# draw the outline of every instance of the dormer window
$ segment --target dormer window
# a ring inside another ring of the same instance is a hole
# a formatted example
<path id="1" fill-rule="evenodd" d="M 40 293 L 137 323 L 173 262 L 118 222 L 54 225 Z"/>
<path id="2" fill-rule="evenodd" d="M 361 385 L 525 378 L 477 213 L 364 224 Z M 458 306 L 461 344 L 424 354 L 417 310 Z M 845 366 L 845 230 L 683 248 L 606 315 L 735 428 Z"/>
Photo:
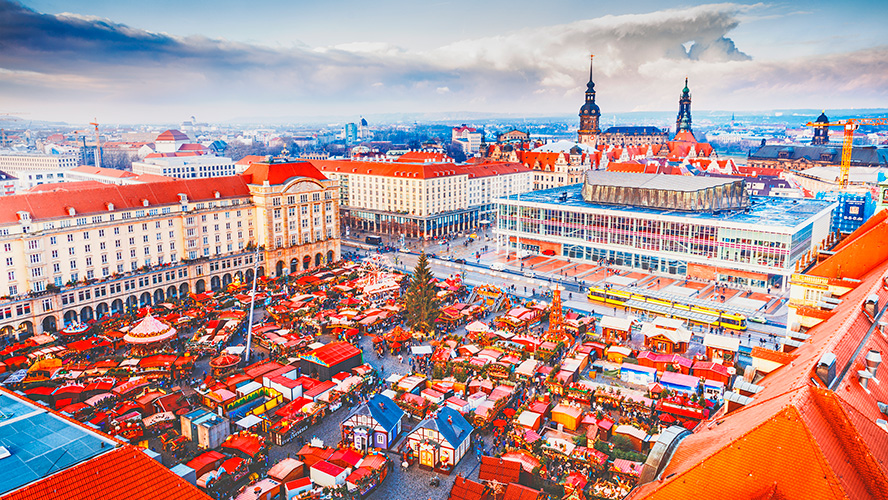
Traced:
<path id="1" fill-rule="evenodd" d="M 142 206 L 146 206 L 145 207 L 149 206 L 149 201 L 147 199 L 143 199 L 142 202 Z"/>
<path id="2" fill-rule="evenodd" d="M 108 211 L 113 211 L 115 206 L 114 205 L 112 202 L 107 202 L 106 205 Z"/>
<path id="3" fill-rule="evenodd" d="M 76 212 L 75 208 L 71 207 L 67 207 L 66 210 L 69 216 L 73 216 L 77 213 Z"/>
<path id="4" fill-rule="evenodd" d="M 214 198 L 220 198 L 220 192 L 218 191 L 214 191 Z"/>

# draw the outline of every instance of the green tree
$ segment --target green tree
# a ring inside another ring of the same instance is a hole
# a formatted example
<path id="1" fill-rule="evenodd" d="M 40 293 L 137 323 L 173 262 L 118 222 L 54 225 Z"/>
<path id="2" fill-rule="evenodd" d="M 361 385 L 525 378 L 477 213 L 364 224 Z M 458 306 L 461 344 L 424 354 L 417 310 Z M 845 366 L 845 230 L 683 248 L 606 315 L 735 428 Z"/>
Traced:
<path id="1" fill-rule="evenodd" d="M 406 297 L 407 322 L 411 329 L 425 333 L 433 332 L 435 323 L 440 313 L 440 304 L 437 297 L 437 288 L 433 282 L 433 277 L 426 254 L 422 251 L 415 268 Z"/>

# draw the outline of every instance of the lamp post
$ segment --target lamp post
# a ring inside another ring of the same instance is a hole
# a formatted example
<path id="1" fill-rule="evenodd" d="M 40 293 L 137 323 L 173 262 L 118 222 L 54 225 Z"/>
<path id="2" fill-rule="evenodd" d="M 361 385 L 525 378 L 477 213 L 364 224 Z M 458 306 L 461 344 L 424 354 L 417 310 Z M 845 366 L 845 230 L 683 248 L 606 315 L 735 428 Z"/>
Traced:
<path id="1" fill-rule="evenodd" d="M 246 340 L 245 363 L 249 363 L 251 351 L 251 342 L 253 322 L 253 316 L 257 285 L 258 278 L 259 246 L 257 243 L 254 255 L 253 269 L 254 273 L 251 295 L 250 305 L 248 315 L 248 327 Z"/>

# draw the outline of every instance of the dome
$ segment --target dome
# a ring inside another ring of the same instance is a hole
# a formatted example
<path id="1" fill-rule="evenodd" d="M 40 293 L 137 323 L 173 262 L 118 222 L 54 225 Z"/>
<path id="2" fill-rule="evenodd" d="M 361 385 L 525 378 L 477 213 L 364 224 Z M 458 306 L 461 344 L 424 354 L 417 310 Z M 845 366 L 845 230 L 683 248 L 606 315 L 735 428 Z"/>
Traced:
<path id="1" fill-rule="evenodd" d="M 220 356 L 211 360 L 209 363 L 210 366 L 215 369 L 226 368 L 231 367 L 237 365 L 240 361 L 241 357 L 231 354 L 224 354 Z"/>
<path id="2" fill-rule="evenodd" d="M 825 112 L 822 112 L 820 116 L 816 119 L 816 123 L 828 123 L 829 121 L 828 117 L 825 114 Z"/>
<path id="3" fill-rule="evenodd" d="M 168 141 L 172 142 L 185 141 L 190 141 L 190 139 L 187 135 L 180 131 L 171 129 L 172 130 L 166 130 L 156 137 L 155 142 L 161 142 Z"/>
<path id="4" fill-rule="evenodd" d="M 154 317 L 150 313 L 128 332 L 124 337 L 124 341 L 133 344 L 145 344 L 167 340 L 176 335 L 176 329 L 162 322 Z"/>
<path id="5" fill-rule="evenodd" d="M 586 102 L 580 109 L 580 116 L 587 115 L 600 115 L 600 109 L 598 105 L 593 102 Z"/>

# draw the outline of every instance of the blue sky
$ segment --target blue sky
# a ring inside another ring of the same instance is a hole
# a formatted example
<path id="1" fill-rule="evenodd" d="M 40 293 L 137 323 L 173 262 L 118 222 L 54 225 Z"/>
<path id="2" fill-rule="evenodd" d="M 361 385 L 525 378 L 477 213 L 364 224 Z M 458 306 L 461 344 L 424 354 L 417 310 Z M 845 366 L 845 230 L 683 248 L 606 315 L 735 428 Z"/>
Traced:
<path id="1" fill-rule="evenodd" d="M 581 103 L 590 53 L 596 54 L 596 87 L 603 112 L 672 110 L 685 76 L 689 76 L 696 109 L 747 110 L 802 107 L 807 108 L 885 107 L 888 102 L 888 10 L 878 2 L 670 3 L 660 1 L 422 2 L 399 0 L 357 1 L 190 1 L 26 0 L 22 3 L 0 0 L 0 111 L 26 111 L 35 119 L 58 119 L 81 123 L 95 116 L 106 122 L 175 122 L 192 115 L 211 122 L 239 117 L 304 118 L 398 112 L 440 113 L 461 111 L 545 115 L 574 113 Z"/>

